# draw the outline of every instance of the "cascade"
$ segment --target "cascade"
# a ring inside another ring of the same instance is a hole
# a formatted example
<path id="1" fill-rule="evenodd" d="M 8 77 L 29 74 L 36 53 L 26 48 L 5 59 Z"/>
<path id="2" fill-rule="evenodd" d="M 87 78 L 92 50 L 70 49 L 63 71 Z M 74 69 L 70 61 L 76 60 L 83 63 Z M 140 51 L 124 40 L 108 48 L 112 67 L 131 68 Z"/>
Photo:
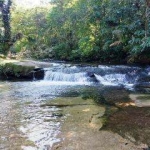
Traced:
<path id="1" fill-rule="evenodd" d="M 113 86 L 123 86 L 125 87 L 130 86 L 134 86 L 135 84 L 140 82 L 142 78 L 149 77 L 150 76 L 149 69 L 144 69 L 139 67 L 121 66 L 110 66 L 100 65 L 96 67 L 94 66 L 71 65 L 69 65 L 71 64 L 52 64 L 54 65 L 50 68 L 45 69 L 45 72 L 44 81 L 49 82 L 68 82 L 72 83 L 91 84 L 95 84 Z"/>

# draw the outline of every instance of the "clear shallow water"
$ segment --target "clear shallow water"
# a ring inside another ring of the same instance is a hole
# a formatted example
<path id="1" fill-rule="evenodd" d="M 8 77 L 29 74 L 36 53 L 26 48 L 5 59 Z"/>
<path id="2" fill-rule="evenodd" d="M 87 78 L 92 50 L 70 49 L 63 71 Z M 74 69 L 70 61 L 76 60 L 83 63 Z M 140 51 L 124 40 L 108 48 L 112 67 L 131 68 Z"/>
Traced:
<path id="1" fill-rule="evenodd" d="M 149 69 L 145 68 L 134 67 L 124 66 L 104 66 L 100 65 L 96 67 L 75 65 L 65 64 L 56 64 L 54 63 L 52 68 L 45 68 L 45 77 L 43 81 L 23 82 L 0 82 L 0 98 L 1 102 L 0 109 L 0 149 L 9 150 L 18 150 L 22 149 L 27 150 L 49 150 L 54 143 L 61 141 L 57 137 L 60 131 L 61 125 L 60 123 L 63 118 L 64 117 L 60 118 L 54 115 L 54 114 L 62 111 L 55 107 L 40 107 L 41 104 L 44 104 L 48 101 L 56 98 L 60 96 L 71 96 L 67 93 L 69 92 L 76 95 L 80 90 L 92 87 L 96 88 L 104 86 L 119 86 L 123 87 L 127 89 L 134 89 L 134 85 L 142 78 L 149 77 L 150 73 Z"/>
<path id="2" fill-rule="evenodd" d="M 0 143 L 0 149 L 11 150 L 9 149 L 40 150 L 49 150 L 53 144 L 60 141 L 57 137 L 60 131 L 60 118 L 62 120 L 64 119 L 59 117 L 54 115 L 62 111 L 55 107 L 40 107 L 41 104 L 45 104 L 48 101 L 60 96 L 63 93 L 73 88 L 74 89 L 86 86 L 86 85 L 81 83 L 65 82 L 59 82 L 37 81 L 31 82 L 0 82 L 0 98 L 1 102 L 0 109 L 0 136 L 1 134 Z"/>

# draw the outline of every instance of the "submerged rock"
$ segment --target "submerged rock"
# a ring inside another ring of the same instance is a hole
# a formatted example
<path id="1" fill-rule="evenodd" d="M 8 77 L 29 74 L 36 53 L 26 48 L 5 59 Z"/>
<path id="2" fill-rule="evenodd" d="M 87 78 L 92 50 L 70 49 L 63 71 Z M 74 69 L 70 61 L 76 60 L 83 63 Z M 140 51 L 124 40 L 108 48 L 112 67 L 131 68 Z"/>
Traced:
<path id="1" fill-rule="evenodd" d="M 129 92 L 126 90 L 122 88 L 116 87 L 106 87 L 105 89 L 104 87 L 103 95 L 107 103 L 113 104 L 118 106 L 118 105 L 130 103 L 131 101 L 131 99 L 129 97 Z"/>
<path id="2" fill-rule="evenodd" d="M 83 99 L 87 99 L 90 98 L 92 99 L 98 104 L 113 106 L 118 106 L 122 107 L 120 106 L 132 105 L 132 102 L 130 98 L 129 97 L 129 92 L 121 87 L 109 87 L 108 85 L 108 87 L 94 88 L 85 89 L 84 91 L 81 91 L 81 95 Z"/>
<path id="3" fill-rule="evenodd" d="M 135 94 L 130 94 L 130 97 L 134 102 L 137 107 L 150 107 L 150 94 L 140 94 L 136 93 L 138 94 L 133 93 Z"/>
<path id="4" fill-rule="evenodd" d="M 111 115 L 107 121 L 106 126 L 105 124 L 105 129 L 108 129 L 113 131 L 130 140 L 133 142 L 140 143 L 144 143 L 148 145 L 150 145 L 150 109 L 147 107 L 140 108 L 138 107 L 127 107 L 123 109 L 122 109 Z"/>

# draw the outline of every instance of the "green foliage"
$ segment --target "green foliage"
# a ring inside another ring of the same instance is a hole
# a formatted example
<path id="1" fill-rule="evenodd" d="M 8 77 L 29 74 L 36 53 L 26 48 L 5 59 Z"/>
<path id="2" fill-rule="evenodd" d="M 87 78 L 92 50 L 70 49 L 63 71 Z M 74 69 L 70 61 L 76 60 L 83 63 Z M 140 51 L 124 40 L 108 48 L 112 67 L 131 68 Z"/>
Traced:
<path id="1" fill-rule="evenodd" d="M 17 8 L 13 10 L 12 15 L 12 24 L 11 22 L 13 36 L 15 37 L 15 35 L 19 33 L 23 35 L 23 37 L 15 43 L 11 49 L 11 51 L 15 53 L 19 52 L 24 53 L 29 53 L 29 56 L 26 57 L 39 57 L 37 53 L 41 53 L 41 49 L 43 51 L 47 50 L 46 49 L 49 45 L 49 40 L 47 36 L 47 22 L 46 18 L 47 14 L 47 11 L 49 11 L 49 8 L 43 8 L 25 9 L 22 10 L 18 8 Z M 49 56 L 48 53 L 47 56 Z M 46 57 L 45 54 L 44 56 Z M 41 55 L 40 57 L 42 57 Z M 44 45 L 46 46 L 43 46 Z"/>
<path id="2" fill-rule="evenodd" d="M 51 0 L 51 6 L 46 8 L 37 8 L 26 10 L 22 10 L 15 8 L 12 13 L 12 30 L 14 35 L 19 32 L 23 34 L 23 37 L 20 41 L 16 42 L 12 50 L 12 51 L 26 53 L 24 52 L 28 52 L 31 57 L 38 58 L 52 58 L 65 60 L 82 61 L 89 61 L 112 62 L 126 62 L 128 58 L 137 58 L 141 56 L 145 51 L 149 51 L 150 47 L 150 17 L 148 16 L 150 9 L 145 0 L 132 0 L 134 1 L 128 0 L 82 0 Z M 47 49 L 52 49 L 48 52 Z"/>

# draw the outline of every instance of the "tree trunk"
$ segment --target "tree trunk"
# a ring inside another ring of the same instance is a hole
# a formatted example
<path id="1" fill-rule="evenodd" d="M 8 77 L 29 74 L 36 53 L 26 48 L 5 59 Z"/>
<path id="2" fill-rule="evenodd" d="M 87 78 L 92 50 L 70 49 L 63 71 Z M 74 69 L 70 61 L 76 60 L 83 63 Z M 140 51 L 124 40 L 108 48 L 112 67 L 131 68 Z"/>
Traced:
<path id="1" fill-rule="evenodd" d="M 3 45 L 4 45 L 3 50 L 4 48 L 3 52 L 4 50 L 4 54 L 7 54 L 9 50 L 11 41 L 11 33 L 10 18 L 10 12 L 11 2 L 12 4 L 11 0 L 8 0 L 7 3 L 3 1 L 3 6 L 1 7 L 2 15 L 2 19 L 4 30 Z"/>
<path id="2" fill-rule="evenodd" d="M 145 18 L 146 19 L 145 22 L 145 37 L 149 37 L 150 35 L 150 0 L 146 0 L 146 5 Z"/>

